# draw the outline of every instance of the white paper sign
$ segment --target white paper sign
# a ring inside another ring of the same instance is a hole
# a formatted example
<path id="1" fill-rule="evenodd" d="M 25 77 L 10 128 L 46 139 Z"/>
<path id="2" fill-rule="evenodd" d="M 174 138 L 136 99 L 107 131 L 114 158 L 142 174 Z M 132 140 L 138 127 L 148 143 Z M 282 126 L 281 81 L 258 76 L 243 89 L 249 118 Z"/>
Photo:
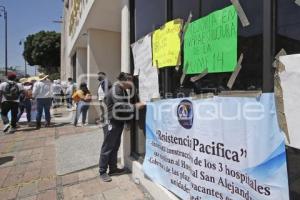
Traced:
<path id="1" fill-rule="evenodd" d="M 281 84 L 283 92 L 284 106 L 284 110 L 286 117 L 288 129 L 289 134 L 291 143 L 288 145 L 295 148 L 300 149 L 300 132 L 299 128 L 300 108 L 300 88 L 299 90 L 300 82 L 300 54 L 296 54 L 294 55 L 280 56 L 280 60 L 285 66 L 285 71 L 281 72 L 280 75 Z"/>
<path id="2" fill-rule="evenodd" d="M 152 53 L 151 40 L 151 36 L 147 35 L 142 39 L 138 41 L 132 45 L 132 49 L 134 60 L 134 64 L 135 68 L 134 71 L 134 75 L 139 75 L 139 92 L 140 100 L 144 102 L 150 101 L 153 98 L 157 98 L 160 96 L 159 94 L 158 73 L 156 68 L 152 66 Z"/>

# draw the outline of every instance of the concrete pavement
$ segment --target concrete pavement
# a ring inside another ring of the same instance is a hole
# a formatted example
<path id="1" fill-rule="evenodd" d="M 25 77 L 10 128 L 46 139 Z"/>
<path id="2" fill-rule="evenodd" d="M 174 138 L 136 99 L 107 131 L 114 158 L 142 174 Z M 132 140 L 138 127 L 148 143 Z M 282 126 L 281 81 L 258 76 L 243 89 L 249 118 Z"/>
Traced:
<path id="1" fill-rule="evenodd" d="M 56 162 L 55 143 L 58 138 L 62 136 L 81 134 L 88 132 L 93 132 L 97 127 L 93 126 L 81 127 L 76 127 L 63 123 L 59 123 L 47 128 L 43 128 L 35 131 L 34 127 L 29 127 L 25 125 L 21 125 L 19 129 L 15 134 L 5 135 L 1 133 L 0 138 L 0 200 L 20 199 L 33 200 L 77 199 L 96 200 L 113 200 L 124 199 L 128 200 L 149 199 L 153 199 L 144 189 L 134 183 L 130 174 L 113 177 L 113 181 L 109 183 L 104 183 L 99 180 L 98 169 L 97 167 L 92 168 L 61 176 L 56 175 Z"/>

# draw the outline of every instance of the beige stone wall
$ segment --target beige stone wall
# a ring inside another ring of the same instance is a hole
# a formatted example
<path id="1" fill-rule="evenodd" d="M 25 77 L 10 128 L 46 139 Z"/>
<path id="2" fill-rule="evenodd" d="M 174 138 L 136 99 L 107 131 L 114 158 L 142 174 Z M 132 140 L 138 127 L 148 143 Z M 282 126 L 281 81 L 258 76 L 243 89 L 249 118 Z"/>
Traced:
<path id="1" fill-rule="evenodd" d="M 88 37 L 87 60 L 87 72 L 88 76 L 87 80 L 88 86 L 93 95 L 97 95 L 98 86 L 97 73 L 100 71 L 104 71 L 113 83 L 121 70 L 121 34 L 118 32 L 106 31 L 102 30 L 90 29 L 88 32 Z M 89 123 L 95 123 L 95 119 L 99 118 L 99 110 L 98 106 L 91 106 L 89 110 Z"/>
<path id="2" fill-rule="evenodd" d="M 77 48 L 76 53 L 76 80 L 79 85 L 80 83 L 81 82 L 87 82 L 87 80 L 85 74 L 87 74 L 87 48 Z"/>
<path id="3" fill-rule="evenodd" d="M 65 80 L 72 75 L 71 61 L 68 50 L 70 48 L 69 41 L 69 25 L 70 11 L 71 7 L 67 8 L 64 5 L 63 10 L 63 20 L 61 34 L 61 80 Z"/>

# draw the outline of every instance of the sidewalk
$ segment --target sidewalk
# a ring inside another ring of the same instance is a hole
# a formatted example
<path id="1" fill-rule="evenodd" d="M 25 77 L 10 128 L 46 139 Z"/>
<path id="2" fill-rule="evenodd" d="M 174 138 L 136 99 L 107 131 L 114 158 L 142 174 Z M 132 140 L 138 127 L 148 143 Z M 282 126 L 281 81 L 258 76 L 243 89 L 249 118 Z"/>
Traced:
<path id="1" fill-rule="evenodd" d="M 61 176 L 56 175 L 56 162 L 55 143 L 58 138 L 62 136 L 80 134 L 94 131 L 98 127 L 93 126 L 81 127 L 75 127 L 71 125 L 55 124 L 49 128 L 43 128 L 39 130 L 23 125 L 19 129 L 15 134 L 9 135 L 0 134 L 0 200 L 20 199 L 29 200 L 53 200 L 57 199 L 100 200 L 127 200 L 152 199 L 147 192 L 143 191 L 143 188 L 135 184 L 131 178 L 130 174 L 120 176 L 112 177 L 113 181 L 109 183 L 104 183 L 100 181 L 97 167 L 92 168 Z"/>

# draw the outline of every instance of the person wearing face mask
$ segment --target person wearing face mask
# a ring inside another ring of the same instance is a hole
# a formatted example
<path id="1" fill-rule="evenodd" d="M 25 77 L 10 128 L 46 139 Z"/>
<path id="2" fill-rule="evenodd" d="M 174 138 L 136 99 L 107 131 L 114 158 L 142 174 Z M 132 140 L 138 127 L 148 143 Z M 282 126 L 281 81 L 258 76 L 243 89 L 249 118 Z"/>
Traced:
<path id="1" fill-rule="evenodd" d="M 68 81 L 66 91 L 65 93 L 66 95 L 67 108 L 69 111 L 73 111 L 72 110 L 73 103 L 72 98 L 73 93 L 74 95 L 75 89 L 74 83 L 72 78 L 70 78 L 72 77 L 68 78 Z"/>
<path id="2" fill-rule="evenodd" d="M 132 89 L 133 85 L 133 76 L 127 73 L 121 72 L 116 83 L 114 83 L 112 87 L 105 96 L 104 101 L 106 108 L 106 112 L 107 122 L 103 128 L 104 136 L 103 144 L 102 144 L 99 163 L 99 167 L 100 179 L 104 182 L 109 182 L 112 180 L 110 176 L 124 174 L 126 171 L 117 167 L 117 156 L 120 145 L 122 132 L 124 127 L 126 123 L 133 119 L 134 115 L 136 109 L 140 109 L 146 105 L 144 103 L 140 103 L 132 104 L 130 103 L 128 94 L 126 90 Z M 107 170 L 109 167 L 109 172 L 107 175 Z"/>
<path id="3" fill-rule="evenodd" d="M 105 73 L 103 72 L 99 72 L 98 75 L 99 86 L 98 87 L 98 94 L 97 92 L 100 108 L 100 121 L 103 125 L 104 121 L 104 111 L 105 113 L 104 106 L 104 98 L 106 94 L 107 94 L 109 90 L 112 86 L 111 82 L 108 79 Z"/>

